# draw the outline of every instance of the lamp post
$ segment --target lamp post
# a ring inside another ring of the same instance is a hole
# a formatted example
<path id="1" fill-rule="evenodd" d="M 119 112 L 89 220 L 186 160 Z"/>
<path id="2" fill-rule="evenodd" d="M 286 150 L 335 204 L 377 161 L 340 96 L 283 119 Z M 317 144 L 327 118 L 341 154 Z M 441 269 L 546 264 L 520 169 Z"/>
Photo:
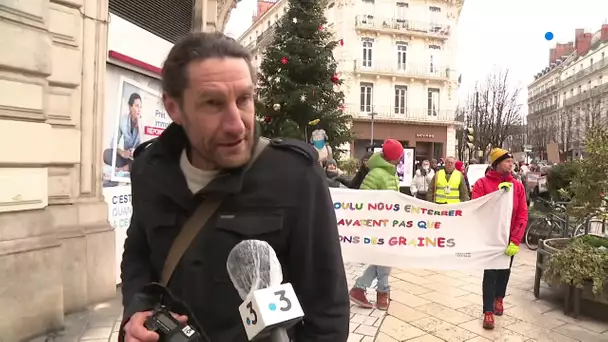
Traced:
<path id="1" fill-rule="evenodd" d="M 373 152 L 374 144 L 374 125 L 375 117 L 377 114 L 372 108 L 372 112 L 367 114 L 371 117 L 370 138 L 370 144 Z"/>

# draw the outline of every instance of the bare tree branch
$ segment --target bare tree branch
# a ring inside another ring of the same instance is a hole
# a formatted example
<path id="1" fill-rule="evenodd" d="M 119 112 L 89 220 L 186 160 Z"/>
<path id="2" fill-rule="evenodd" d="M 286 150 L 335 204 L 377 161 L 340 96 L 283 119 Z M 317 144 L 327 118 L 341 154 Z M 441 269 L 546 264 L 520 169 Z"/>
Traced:
<path id="1" fill-rule="evenodd" d="M 487 155 L 492 147 L 501 147 L 510 136 L 521 133 L 523 121 L 522 105 L 518 103 L 518 99 L 521 89 L 513 87 L 509 82 L 509 70 L 497 70 L 487 76 L 484 81 L 476 85 L 476 89 L 473 93 L 469 95 L 462 109 L 465 126 L 475 130 L 476 140 L 476 147 L 482 151 Z"/>

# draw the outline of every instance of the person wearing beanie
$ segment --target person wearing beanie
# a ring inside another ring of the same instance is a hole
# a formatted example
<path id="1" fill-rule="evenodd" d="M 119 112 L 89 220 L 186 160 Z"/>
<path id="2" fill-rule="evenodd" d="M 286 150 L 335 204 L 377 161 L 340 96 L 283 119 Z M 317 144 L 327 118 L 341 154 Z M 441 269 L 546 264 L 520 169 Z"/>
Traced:
<path id="1" fill-rule="evenodd" d="M 456 159 L 453 157 L 448 157 L 445 161 L 445 167 L 436 172 L 433 178 L 431 185 L 427 194 L 427 201 L 439 204 L 453 204 L 468 201 L 470 197 L 469 194 L 469 190 L 467 187 L 467 182 L 464 177 L 464 174 L 456 169 Z"/>
<path id="2" fill-rule="evenodd" d="M 505 248 L 505 254 L 511 257 L 510 268 L 513 264 L 513 258 L 519 251 L 519 245 L 525 231 L 528 221 L 528 209 L 526 199 L 526 193 L 523 184 L 515 179 L 512 174 L 513 156 L 507 150 L 495 148 L 490 151 L 489 159 L 491 166 L 491 170 L 487 172 L 485 176 L 477 181 L 473 187 L 472 198 L 478 198 L 502 189 L 513 192 L 513 209 L 511 221 L 509 244 Z M 483 328 L 488 329 L 494 329 L 494 315 L 504 315 L 504 300 L 511 270 L 510 269 L 485 270 L 482 284 L 483 310 Z M 490 225 L 487 229 L 493 229 L 496 225 Z"/>
<path id="3" fill-rule="evenodd" d="M 403 146 L 399 141 L 392 139 L 388 139 L 384 141 L 381 153 L 374 153 L 369 159 L 367 163 L 369 170 L 362 183 L 360 189 L 367 190 L 390 190 L 399 191 L 399 181 L 396 172 L 396 167 L 403 155 Z M 387 310 L 389 306 L 389 288 L 388 279 L 392 268 L 383 266 L 369 265 L 362 276 L 357 279 L 354 287 L 350 290 L 349 295 L 351 301 L 360 306 L 366 308 L 372 308 L 373 306 L 368 300 L 366 296 L 366 289 L 370 287 L 374 279 L 377 279 L 377 293 L 376 308 L 380 310 Z"/>
<path id="4" fill-rule="evenodd" d="M 329 187 L 342 188 L 346 188 L 346 186 L 341 183 L 339 179 L 339 173 L 336 161 L 335 160 L 330 158 L 326 161 L 325 172 Z"/>

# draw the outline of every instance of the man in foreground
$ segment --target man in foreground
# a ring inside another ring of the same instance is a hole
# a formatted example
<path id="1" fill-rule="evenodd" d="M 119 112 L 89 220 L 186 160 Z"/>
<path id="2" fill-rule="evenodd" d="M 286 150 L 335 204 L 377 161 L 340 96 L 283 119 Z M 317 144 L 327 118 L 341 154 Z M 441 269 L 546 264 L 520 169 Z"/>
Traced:
<path id="1" fill-rule="evenodd" d="M 456 159 L 453 157 L 448 157 L 445 161 L 445 167 L 436 172 L 434 176 L 430 187 L 427 193 L 427 201 L 439 204 L 453 204 L 467 201 L 470 199 L 469 192 L 464 176 L 460 171 L 456 170 Z"/>
<path id="2" fill-rule="evenodd" d="M 168 285 L 173 294 L 188 305 L 193 317 L 178 316 L 187 312 L 174 312 L 180 321 L 185 321 L 206 333 L 211 342 L 247 342 L 238 307 L 242 301 L 230 280 L 226 266 L 227 257 L 232 248 L 241 241 L 251 239 L 266 240 L 274 249 L 282 266 L 284 281 L 292 284 L 305 313 L 304 320 L 289 331 L 291 336 L 297 342 L 316 341 L 343 342 L 347 340 L 349 324 L 349 305 L 345 272 L 340 247 L 335 214 L 324 174 L 317 161 L 317 153 L 306 142 L 273 140 L 252 165 L 252 155 L 259 141 L 254 112 L 254 89 L 255 77 L 252 72 L 250 55 L 240 44 L 220 33 L 192 33 L 176 44 L 171 50 L 163 67 L 163 99 L 165 107 L 173 122 L 160 137 L 137 151 L 131 175 L 132 182 L 133 216 L 127 235 L 121 269 L 124 312 L 124 342 L 156 342 L 159 336 L 144 327 L 144 322 L 157 303 L 152 297 L 140 292 L 145 284 L 159 281 L 171 246 L 186 221 L 201 204 L 209 203 L 212 198 L 224 197 L 219 207 L 194 238 L 177 265 Z"/>
<path id="3" fill-rule="evenodd" d="M 513 164 L 513 156 L 506 150 L 496 148 L 491 151 L 489 158 L 492 169 L 482 178 L 477 181 L 473 189 L 472 198 L 475 199 L 504 188 L 513 192 L 513 208 L 510 231 L 510 241 L 505 250 L 505 254 L 511 257 L 510 268 L 512 264 L 514 255 L 518 254 L 520 242 L 524 234 L 528 219 L 528 211 L 525 190 L 522 183 L 515 180 L 511 172 Z M 504 312 L 503 300 L 505 296 L 511 268 L 498 270 L 484 270 L 482 290 L 483 296 L 483 328 L 488 329 L 495 329 L 494 315 L 502 316 Z M 488 229 L 495 229 L 496 224 L 490 224 Z"/>

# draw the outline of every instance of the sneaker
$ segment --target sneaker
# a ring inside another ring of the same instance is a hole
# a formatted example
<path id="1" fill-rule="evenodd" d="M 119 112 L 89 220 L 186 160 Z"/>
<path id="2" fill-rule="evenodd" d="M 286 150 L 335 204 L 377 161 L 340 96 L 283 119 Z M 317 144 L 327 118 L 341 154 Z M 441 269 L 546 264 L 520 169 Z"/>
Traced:
<path id="1" fill-rule="evenodd" d="M 489 330 L 494 329 L 495 325 L 494 320 L 494 316 L 493 312 L 486 312 L 484 313 L 483 324 L 483 328 Z"/>
<path id="2" fill-rule="evenodd" d="M 494 314 L 498 316 L 502 316 L 504 312 L 503 299 L 504 298 L 496 298 L 494 304 Z"/>
<path id="3" fill-rule="evenodd" d="M 366 297 L 366 294 L 364 289 L 356 288 L 352 288 L 349 292 L 349 297 L 350 301 L 364 308 L 373 308 L 373 306 L 368 300 Z"/>
<path id="4" fill-rule="evenodd" d="M 384 311 L 388 310 L 389 305 L 390 301 L 390 297 L 389 292 L 377 292 L 377 296 L 376 307 L 378 310 L 382 310 Z"/>

